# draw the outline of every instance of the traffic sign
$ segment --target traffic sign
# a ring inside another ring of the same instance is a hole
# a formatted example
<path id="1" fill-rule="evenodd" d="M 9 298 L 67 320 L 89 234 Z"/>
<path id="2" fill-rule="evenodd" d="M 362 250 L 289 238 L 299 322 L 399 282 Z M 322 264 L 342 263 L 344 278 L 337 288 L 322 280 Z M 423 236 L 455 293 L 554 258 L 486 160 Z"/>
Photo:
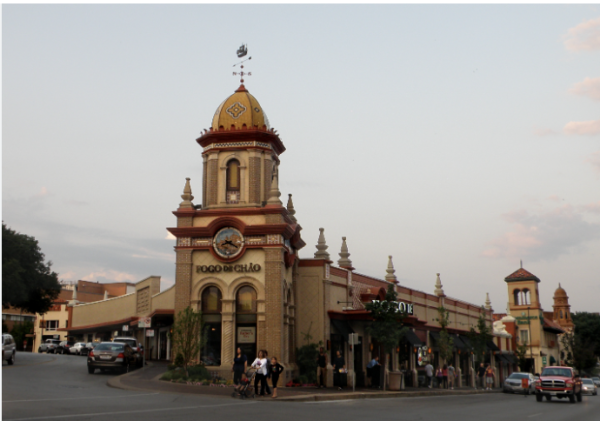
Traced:
<path id="1" fill-rule="evenodd" d="M 138 320 L 138 328 L 150 328 L 151 326 L 151 317 L 143 317 Z"/>

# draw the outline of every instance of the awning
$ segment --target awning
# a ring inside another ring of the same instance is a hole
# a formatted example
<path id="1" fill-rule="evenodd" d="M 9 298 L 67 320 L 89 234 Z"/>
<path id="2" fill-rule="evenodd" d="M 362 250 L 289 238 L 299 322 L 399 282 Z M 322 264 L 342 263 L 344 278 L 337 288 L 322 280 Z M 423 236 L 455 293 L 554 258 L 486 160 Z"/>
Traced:
<path id="1" fill-rule="evenodd" d="M 488 350 L 495 352 L 500 350 L 496 344 L 492 341 L 488 341 L 486 345 L 487 345 Z"/>
<path id="2" fill-rule="evenodd" d="M 348 342 L 350 333 L 354 333 L 353 329 L 350 326 L 347 321 L 332 319 L 330 319 L 331 323 L 331 325 L 335 327 L 339 334 L 342 334 L 347 342 Z"/>
<path id="3" fill-rule="evenodd" d="M 511 364 L 511 361 L 505 356 L 501 354 L 500 354 L 496 356 L 500 361 L 509 364 Z"/>
<path id="4" fill-rule="evenodd" d="M 463 335 L 460 335 L 459 337 L 462 342 L 464 343 L 467 348 L 467 350 L 471 351 L 473 348 L 469 339 L 469 338 Z"/>
<path id="5" fill-rule="evenodd" d="M 413 347 L 420 347 L 425 345 L 411 329 L 407 329 L 405 332 L 404 337 Z"/>
<path id="6" fill-rule="evenodd" d="M 454 348 L 459 349 L 463 351 L 470 351 L 469 347 L 461 340 L 460 336 L 456 335 L 452 335 L 453 342 L 454 346 Z"/>
<path id="7" fill-rule="evenodd" d="M 435 344 L 436 345 L 438 344 L 441 338 L 440 339 L 440 335 L 438 332 L 430 331 L 429 330 L 429 334 L 431 338 Z"/>
<path id="8" fill-rule="evenodd" d="M 497 358 L 498 357 L 499 357 L 504 360 L 509 364 L 517 364 L 518 362 L 517 358 L 516 357 L 512 351 L 499 351 L 501 352 L 495 354 Z"/>
<path id="9" fill-rule="evenodd" d="M 550 356 L 549 362 L 550 360 L 550 365 L 554 365 L 557 362 L 554 356 Z"/>

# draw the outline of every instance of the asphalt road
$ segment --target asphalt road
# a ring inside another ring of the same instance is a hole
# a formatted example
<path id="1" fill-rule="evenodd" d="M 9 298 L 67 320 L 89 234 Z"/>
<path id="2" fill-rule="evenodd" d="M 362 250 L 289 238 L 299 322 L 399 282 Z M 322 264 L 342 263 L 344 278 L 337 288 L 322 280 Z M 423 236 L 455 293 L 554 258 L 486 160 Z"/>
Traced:
<path id="1" fill-rule="evenodd" d="M 88 374 L 86 368 L 86 358 L 77 356 L 18 353 L 15 366 L 8 366 L 4 361 L 2 371 L 2 417 L 3 421 L 48 420 L 116 420 L 162 421 L 166 419 L 185 420 L 225 420 L 242 419 L 304 421 L 308 419 L 362 421 L 370 419 L 382 420 L 505 421 L 509 419 L 556 421 L 574 420 L 581 421 L 600 421 L 600 397 L 584 397 L 582 403 L 572 404 L 565 400 L 537 403 L 534 397 L 527 397 L 494 393 L 482 395 L 357 400 L 301 403 L 281 402 L 268 398 L 244 401 L 223 397 L 133 392 L 106 387 L 106 381 L 115 374 Z"/>

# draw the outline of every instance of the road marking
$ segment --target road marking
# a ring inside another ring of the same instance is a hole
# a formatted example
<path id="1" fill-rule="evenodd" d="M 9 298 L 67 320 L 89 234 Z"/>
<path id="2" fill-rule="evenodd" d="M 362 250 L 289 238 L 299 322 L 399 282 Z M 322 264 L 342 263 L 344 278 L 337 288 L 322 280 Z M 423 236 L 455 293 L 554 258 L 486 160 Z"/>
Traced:
<path id="1" fill-rule="evenodd" d="M 157 412 L 171 411 L 195 409 L 206 408 L 229 406 L 236 406 L 257 403 L 255 402 L 247 402 L 245 403 L 235 404 L 231 403 L 212 405 L 206 405 L 183 407 L 174 407 L 153 409 L 141 410 L 123 411 L 109 412 L 95 413 L 73 414 L 53 416 L 35 417 L 11 419 L 6 419 L 3 421 L 23 421 L 38 420 L 61 419 L 80 417 L 106 416 L 109 415 L 134 414 Z"/>
<path id="2" fill-rule="evenodd" d="M 97 396 L 87 397 L 65 398 L 60 398 L 54 399 L 50 398 L 46 399 L 40 399 L 22 400 L 2 401 L 2 403 L 9 403 L 28 402 L 51 401 L 71 400 L 88 399 L 104 399 L 108 398 L 112 399 L 117 398 L 125 398 L 129 397 L 142 396 L 155 395 L 160 394 L 157 392 L 155 393 L 139 394 L 135 395 L 117 396 Z"/>
<path id="3" fill-rule="evenodd" d="M 543 414 L 544 413 L 536 413 L 538 414 L 533 414 L 528 416 L 528 418 L 536 417 Z"/>

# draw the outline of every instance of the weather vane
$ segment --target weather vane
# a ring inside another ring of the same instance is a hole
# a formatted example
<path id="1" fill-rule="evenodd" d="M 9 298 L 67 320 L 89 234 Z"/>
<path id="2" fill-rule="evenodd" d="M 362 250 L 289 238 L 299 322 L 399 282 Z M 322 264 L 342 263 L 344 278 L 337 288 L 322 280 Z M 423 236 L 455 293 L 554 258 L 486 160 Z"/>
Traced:
<path id="1" fill-rule="evenodd" d="M 243 63 L 249 60 L 253 57 L 247 57 L 249 58 L 243 60 L 240 62 L 233 65 L 233 67 L 240 65 L 241 72 L 233 72 L 234 77 L 235 76 L 239 75 L 241 78 L 240 77 L 240 81 L 243 85 L 244 81 L 244 78 L 243 80 L 244 75 L 251 76 L 251 72 L 245 72 L 243 71 L 244 67 Z M 246 44 L 243 44 L 238 48 L 237 53 L 237 58 L 241 58 L 247 55 L 248 51 L 247 46 Z"/>

